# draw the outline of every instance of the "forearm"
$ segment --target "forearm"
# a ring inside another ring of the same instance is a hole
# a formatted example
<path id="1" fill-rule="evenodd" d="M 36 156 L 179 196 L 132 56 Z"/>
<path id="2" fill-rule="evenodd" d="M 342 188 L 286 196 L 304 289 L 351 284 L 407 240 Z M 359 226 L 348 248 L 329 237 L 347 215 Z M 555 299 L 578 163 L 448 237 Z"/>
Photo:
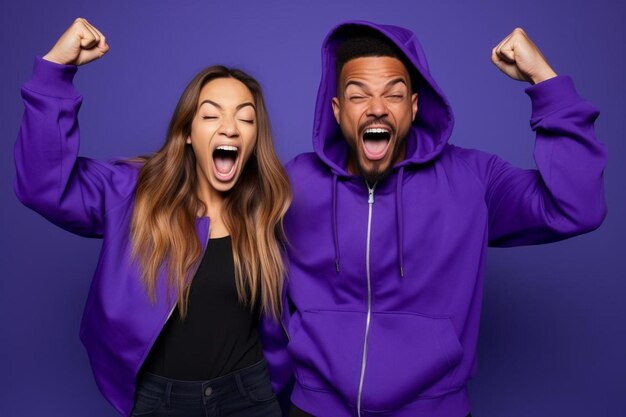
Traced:
<path id="1" fill-rule="evenodd" d="M 561 239 L 595 229 L 600 225 L 606 213 L 603 180 L 603 172 L 607 156 L 606 149 L 595 136 L 593 124 L 599 112 L 591 104 L 578 96 L 569 77 L 559 76 L 527 89 L 533 105 L 531 125 L 536 132 L 535 157 L 538 171 L 519 170 L 503 164 L 494 164 L 490 181 L 490 193 L 487 198 L 490 209 L 490 242 L 499 246 L 542 243 Z"/>
<path id="2" fill-rule="evenodd" d="M 35 61 L 32 78 L 21 88 L 25 110 L 14 151 L 16 170 L 15 192 L 22 202 L 38 211 L 45 210 L 45 207 L 57 204 L 60 200 L 76 160 L 79 146 L 77 122 L 77 115 L 82 99 L 72 83 L 76 67 L 50 63 L 38 57 Z"/>

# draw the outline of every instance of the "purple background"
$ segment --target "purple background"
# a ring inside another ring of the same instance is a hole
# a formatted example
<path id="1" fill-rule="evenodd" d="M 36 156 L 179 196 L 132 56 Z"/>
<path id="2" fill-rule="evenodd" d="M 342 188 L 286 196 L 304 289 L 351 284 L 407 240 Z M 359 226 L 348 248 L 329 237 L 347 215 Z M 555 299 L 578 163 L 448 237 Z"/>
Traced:
<path id="1" fill-rule="evenodd" d="M 239 66 L 255 75 L 265 88 L 279 155 L 283 161 L 309 149 L 314 102 L 320 75 L 320 45 L 327 31 L 340 20 L 357 18 L 409 27 L 418 34 L 429 58 L 433 75 L 450 99 L 456 114 L 455 144 L 494 152 L 520 166 L 532 167 L 533 136 L 529 128 L 530 102 L 523 92 L 524 84 L 507 79 L 489 62 L 490 50 L 516 26 L 523 26 L 558 72 L 572 75 L 581 94 L 602 109 L 596 132 L 609 147 L 610 161 L 605 175 L 610 215 L 598 231 L 557 244 L 490 251 L 480 340 L 478 377 L 470 384 L 475 417 L 521 416 L 626 416 L 626 280 L 623 239 L 626 232 L 625 155 L 626 5 L 614 0 L 456 1 L 288 1 L 210 2 L 123 1 L 89 2 L 65 0 L 31 2 L 2 0 L 0 15 L 1 126 L 0 179 L 1 206 L 0 353 L 0 416 L 115 416 L 115 412 L 98 393 L 77 330 L 101 242 L 73 236 L 21 206 L 12 193 L 13 168 L 12 149 L 23 109 L 18 87 L 29 78 L 34 54 L 44 54 L 76 16 L 86 17 L 107 36 L 112 49 L 104 59 L 80 69 L 75 82 L 85 98 L 81 114 L 82 154 L 103 159 L 149 153 L 161 144 L 169 117 L 182 88 L 194 73 L 209 64 L 220 63 Z"/>

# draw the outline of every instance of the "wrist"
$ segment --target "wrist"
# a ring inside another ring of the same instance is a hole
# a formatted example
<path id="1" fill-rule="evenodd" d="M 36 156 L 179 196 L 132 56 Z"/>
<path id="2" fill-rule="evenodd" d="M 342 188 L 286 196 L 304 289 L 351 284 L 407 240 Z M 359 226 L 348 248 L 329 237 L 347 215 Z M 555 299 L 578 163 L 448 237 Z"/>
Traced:
<path id="1" fill-rule="evenodd" d="M 540 73 L 533 75 L 530 76 L 530 83 L 534 85 L 555 77 L 558 75 L 550 68 L 548 68 Z"/>
<path id="2" fill-rule="evenodd" d="M 50 62 L 62 65 L 63 65 L 67 64 L 61 61 L 50 51 L 45 55 L 41 58 L 43 59 Z"/>
<path id="3" fill-rule="evenodd" d="M 42 56 L 42 59 L 56 64 L 63 65 L 76 65 L 75 62 L 64 59 L 56 54 L 54 52 L 54 47 L 53 49 L 49 51 L 46 55 Z"/>

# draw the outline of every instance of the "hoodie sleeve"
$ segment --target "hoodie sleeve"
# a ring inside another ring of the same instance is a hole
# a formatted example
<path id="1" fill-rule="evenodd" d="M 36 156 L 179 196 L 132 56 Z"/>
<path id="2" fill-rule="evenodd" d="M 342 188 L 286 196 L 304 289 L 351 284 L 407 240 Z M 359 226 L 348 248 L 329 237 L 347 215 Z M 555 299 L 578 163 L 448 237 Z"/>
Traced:
<path id="1" fill-rule="evenodd" d="M 512 246 L 544 243 L 559 240 L 596 229 L 606 216 L 606 204 L 604 195 L 603 172 L 607 157 L 605 146 L 596 139 L 594 131 L 594 122 L 599 113 L 591 104 L 579 97 L 570 78 L 565 76 L 560 76 L 529 87 L 526 91 L 532 101 L 531 127 L 537 133 L 534 154 L 537 170 L 525 170 L 514 167 L 494 155 L 488 161 L 486 198 L 489 214 L 489 242 L 491 246 Z"/>
<path id="2" fill-rule="evenodd" d="M 278 394 L 286 387 L 292 376 L 292 362 L 287 350 L 289 340 L 281 324 L 271 318 L 262 317 L 260 327 L 260 333 L 264 358 L 265 358 L 268 365 L 269 373 L 272 386 L 275 393 Z"/>
<path id="3" fill-rule="evenodd" d="M 289 339 L 287 331 L 290 315 L 289 304 L 287 300 L 287 287 L 288 281 L 285 280 L 282 303 L 283 307 L 283 315 L 279 321 L 265 315 L 261 317 L 259 328 L 263 354 L 267 362 L 272 386 L 275 393 L 278 394 L 288 385 L 292 378 L 293 374 L 293 367 L 291 358 L 287 350 Z"/>
<path id="4" fill-rule="evenodd" d="M 31 78 L 21 89 L 25 110 L 14 151 L 16 171 L 14 191 L 21 202 L 64 229 L 83 236 L 98 237 L 102 235 L 105 214 L 113 203 L 131 194 L 134 188 L 134 172 L 137 168 L 125 163 L 106 163 L 77 156 L 79 148 L 79 130 L 77 117 L 82 98 L 71 82 L 78 67 L 53 63 L 38 57 L 35 61 Z"/>

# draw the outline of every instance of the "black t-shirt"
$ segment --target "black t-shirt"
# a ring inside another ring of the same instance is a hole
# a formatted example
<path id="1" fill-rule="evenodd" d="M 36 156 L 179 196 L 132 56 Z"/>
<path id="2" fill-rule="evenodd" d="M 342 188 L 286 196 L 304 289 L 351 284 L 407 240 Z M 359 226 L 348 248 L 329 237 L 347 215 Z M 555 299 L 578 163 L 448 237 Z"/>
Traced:
<path id="1" fill-rule="evenodd" d="M 210 239 L 203 258 L 191 285 L 189 297 L 187 316 L 182 321 L 177 306 L 162 330 L 144 363 L 142 370 L 172 379 L 192 381 L 213 379 L 254 364 L 262 359 L 262 353 L 257 328 L 259 317 L 258 309 L 253 310 L 239 302 L 236 289 L 231 238 L 227 237 Z"/>

